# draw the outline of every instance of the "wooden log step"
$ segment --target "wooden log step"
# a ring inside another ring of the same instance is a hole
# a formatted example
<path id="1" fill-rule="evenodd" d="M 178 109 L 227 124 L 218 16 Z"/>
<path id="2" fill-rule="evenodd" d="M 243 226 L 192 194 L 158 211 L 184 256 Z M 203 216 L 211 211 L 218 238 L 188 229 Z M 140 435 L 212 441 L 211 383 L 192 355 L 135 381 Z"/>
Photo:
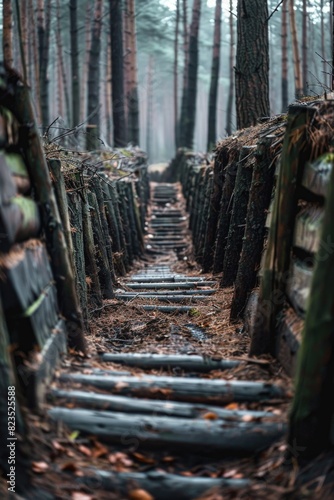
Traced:
<path id="1" fill-rule="evenodd" d="M 158 311 L 166 313 L 186 313 L 194 310 L 194 306 L 170 306 L 150 305 L 142 305 L 136 304 L 139 306 L 143 308 L 144 310 L 149 311 Z"/>
<path id="2" fill-rule="evenodd" d="M 71 428 L 84 433 L 97 436 L 108 442 L 124 442 L 125 438 L 137 438 L 138 444 L 176 448 L 181 451 L 186 450 L 197 450 L 204 445 L 206 453 L 227 451 L 237 454 L 257 453 L 265 449 L 284 435 L 286 426 L 282 423 L 267 422 L 257 423 L 233 422 L 229 421 L 198 419 L 193 420 L 163 416 L 141 415 L 81 409 L 71 409 L 59 407 L 49 409 L 48 415 L 55 421 L 62 421 Z"/>
<path id="3" fill-rule="evenodd" d="M 185 477 L 158 471 L 151 471 L 144 473 L 130 472 L 132 473 L 119 473 L 89 468 L 91 469 L 83 469 L 83 475 L 75 480 L 94 489 L 101 488 L 108 491 L 116 492 L 124 498 L 129 498 L 129 492 L 135 489 L 134 486 L 148 492 L 156 500 L 169 500 L 172 498 L 179 500 L 192 500 L 201 496 L 207 491 L 213 488 L 224 488 L 233 489 L 244 488 L 251 484 L 248 479 L 233 479 L 198 477 Z"/>
<path id="4" fill-rule="evenodd" d="M 185 282 L 194 283 L 192 282 L 199 283 L 207 283 L 206 278 L 200 277 L 190 277 L 179 275 L 173 275 L 170 277 L 160 277 L 162 276 L 154 277 L 149 276 L 147 277 L 137 277 L 133 276 L 129 278 L 129 281 L 136 282 L 146 283 L 163 282 Z"/>
<path id="5" fill-rule="evenodd" d="M 154 242 L 153 242 L 147 242 L 146 247 L 166 248 L 172 249 L 175 248 L 184 248 L 188 246 L 188 244 L 179 242 L 175 243 Z"/>
<path id="6" fill-rule="evenodd" d="M 244 401 L 263 401 L 272 399 L 283 398 L 285 395 L 284 389 L 279 386 L 269 383 L 229 380 L 210 380 L 198 378 L 188 378 L 163 376 L 126 377 L 88 375 L 78 374 L 63 374 L 59 377 L 61 382 L 79 383 L 85 385 L 91 385 L 102 389 L 106 389 L 121 394 L 132 394 L 139 397 L 164 398 L 180 401 L 197 402 L 203 402 L 207 403 L 212 402 L 223 405 L 233 401 L 241 402 Z"/>
<path id="7" fill-rule="evenodd" d="M 56 399 L 60 399 L 63 405 L 66 402 L 73 403 L 81 407 L 123 412 L 127 413 L 163 415 L 184 418 L 205 418 L 209 412 L 217 419 L 222 419 L 226 421 L 238 421 L 243 420 L 252 421 L 263 419 L 277 419 L 277 415 L 265 411 L 227 410 L 214 406 L 199 404 L 192 404 L 181 402 L 172 401 L 150 400 L 145 399 L 98 393 L 76 390 L 72 391 L 68 391 L 57 389 L 52 389 L 49 394 L 48 398 L 50 402 L 54 403 Z"/>
<path id="8" fill-rule="evenodd" d="M 154 292 L 154 296 L 160 296 L 158 295 L 169 296 L 181 295 L 190 296 L 203 295 L 207 296 L 216 293 L 215 289 L 208 290 L 204 290 L 198 289 L 200 290 L 184 290 L 162 291 L 156 291 Z M 134 295 L 137 297 L 143 297 L 152 295 L 152 292 L 140 292 L 140 291 L 135 293 L 131 292 L 126 292 L 122 291 L 117 291 L 118 294 L 127 295 Z"/>
<path id="9" fill-rule="evenodd" d="M 199 286 L 212 286 L 217 283 L 214 281 L 199 281 L 195 282 L 181 282 L 165 283 L 161 282 L 151 283 L 143 283 L 127 282 L 127 287 L 133 289 L 169 289 L 171 290 L 179 288 L 190 289 L 195 288 Z"/>
<path id="10" fill-rule="evenodd" d="M 180 211 L 176 211 L 178 210 L 173 211 L 169 211 L 163 210 L 165 211 L 159 210 L 153 210 L 152 212 L 152 216 L 159 218 L 170 217 L 183 217 L 188 218 Z"/>
<path id="11" fill-rule="evenodd" d="M 208 299 L 208 297 L 204 295 L 195 295 L 191 296 L 187 295 L 160 295 L 158 296 L 154 294 L 148 295 L 142 297 L 135 293 L 126 295 L 121 293 L 119 294 L 115 294 L 115 297 L 119 300 L 130 301 L 136 299 L 156 300 L 160 302 L 170 302 L 179 303 L 185 301 L 191 301 L 191 302 L 200 300 L 204 301 Z"/>
<path id="12" fill-rule="evenodd" d="M 121 365 L 136 366 L 144 369 L 165 368 L 170 369 L 176 367 L 180 368 L 184 370 L 189 370 L 201 372 L 208 372 L 212 370 L 221 370 L 230 369 L 240 365 L 240 361 L 210 358 L 197 355 L 167 355 L 138 353 L 132 354 L 128 353 L 122 354 L 104 353 L 100 355 L 101 361 L 123 364 Z"/>

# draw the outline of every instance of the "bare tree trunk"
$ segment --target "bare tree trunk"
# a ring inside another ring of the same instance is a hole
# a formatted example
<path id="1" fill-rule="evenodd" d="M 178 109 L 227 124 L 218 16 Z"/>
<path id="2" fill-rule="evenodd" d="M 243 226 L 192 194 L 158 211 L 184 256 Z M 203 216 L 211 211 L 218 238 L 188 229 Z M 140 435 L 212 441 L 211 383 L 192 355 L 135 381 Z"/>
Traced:
<path id="1" fill-rule="evenodd" d="M 13 20 L 13 14 L 11 0 L 3 0 L 3 52 L 4 62 L 7 67 L 10 68 L 13 66 L 13 32 L 12 28 Z"/>
<path id="2" fill-rule="evenodd" d="M 123 51 L 122 17 L 122 4 L 121 0 L 110 0 L 110 25 L 111 47 L 112 81 L 112 98 L 114 138 L 114 146 L 121 147 L 126 145 L 126 131 L 125 110 L 124 87 Z"/>
<path id="3" fill-rule="evenodd" d="M 268 116 L 270 112 L 269 97 L 269 85 L 268 81 L 269 71 L 268 30 L 268 10 L 267 3 L 262 0 L 238 0 L 238 18 L 236 68 L 235 72 L 236 76 L 236 91 L 237 125 L 238 129 L 247 127 L 256 124 L 259 117 Z"/>
<path id="4" fill-rule="evenodd" d="M 294 0 L 289 0 L 288 4 L 289 8 L 290 22 L 290 27 L 292 39 L 293 53 L 294 64 L 295 84 L 295 95 L 297 99 L 302 95 L 303 91 L 303 86 L 301 68 L 299 49 L 297 34 L 296 25 L 294 6 Z"/>
<path id="5" fill-rule="evenodd" d="M 281 82 L 282 102 L 282 112 L 285 113 L 287 109 L 288 105 L 288 49 L 287 28 L 288 6 L 288 0 L 284 0 L 282 8 L 282 78 Z"/>
<path id="6" fill-rule="evenodd" d="M 19 21 L 21 25 L 21 40 L 24 58 L 26 67 L 26 71 L 27 71 L 28 55 L 28 17 L 27 4 L 27 0 L 21 0 L 20 5 L 20 17 Z"/>
<path id="7" fill-rule="evenodd" d="M 216 125 L 217 105 L 218 89 L 220 58 L 221 29 L 222 0 L 216 0 L 215 18 L 214 35 L 213 53 L 211 75 L 211 79 L 209 99 L 208 128 L 207 150 L 210 151 L 215 145 L 217 136 Z"/>
<path id="8" fill-rule="evenodd" d="M 307 96 L 308 90 L 308 59 L 307 26 L 308 13 L 307 12 L 307 0 L 303 0 L 303 4 L 302 9 L 303 7 L 302 18 L 302 67 L 303 89 L 303 94 Z"/>
<path id="9" fill-rule="evenodd" d="M 174 125 L 175 145 L 177 150 L 178 134 L 178 45 L 179 31 L 180 9 L 180 1 L 176 0 L 176 20 L 175 27 L 174 50 Z"/>
<path id="10" fill-rule="evenodd" d="M 129 0 L 129 19 L 130 41 L 130 82 L 128 98 L 128 132 L 129 136 L 128 139 L 132 144 L 137 145 L 139 144 L 139 106 L 138 99 L 137 66 L 137 49 L 136 38 L 135 15 L 135 0 Z"/>
<path id="11" fill-rule="evenodd" d="M 149 57 L 148 69 L 147 82 L 147 108 L 146 131 L 146 150 L 149 157 L 151 153 L 151 126 L 153 114 L 153 57 L 151 54 Z"/>
<path id="12" fill-rule="evenodd" d="M 80 118 L 80 97 L 79 74 L 79 59 L 78 38 L 77 15 L 77 0 L 70 0 L 69 4 L 70 14 L 70 35 L 71 57 L 71 68 L 72 90 L 72 118 L 71 122 L 73 127 L 79 124 Z"/>
<path id="13" fill-rule="evenodd" d="M 201 0 L 194 0 L 193 7 L 189 38 L 189 56 L 188 65 L 186 69 L 187 73 L 187 84 L 185 100 L 185 106 L 183 110 L 181 110 L 180 125 L 180 145 L 191 149 L 193 145 L 193 141 L 195 125 L 196 109 L 197 85 L 198 59 L 198 38 L 201 7 Z"/>
<path id="14" fill-rule="evenodd" d="M 88 70 L 90 53 L 91 39 L 91 26 L 92 4 L 89 0 L 86 7 L 85 28 L 85 51 L 83 69 L 82 74 L 82 78 L 83 86 L 81 87 L 82 93 L 80 118 L 81 122 L 85 120 L 86 113 L 87 109 L 87 92 Z"/>
<path id="15" fill-rule="evenodd" d="M 124 71 L 124 91 L 126 99 L 125 102 L 125 109 L 126 123 L 128 128 L 128 123 L 129 105 L 128 98 L 130 90 L 131 74 L 131 52 L 130 29 L 130 0 L 125 0 L 124 12 L 123 19 L 123 39 L 124 55 L 123 59 Z"/>
<path id="16" fill-rule="evenodd" d="M 39 63 L 38 50 L 37 33 L 35 20 L 33 0 L 29 0 L 28 8 L 29 18 L 29 40 L 31 40 L 31 44 L 29 46 L 32 52 L 32 58 L 33 72 L 32 85 L 34 92 L 34 105 L 35 107 L 37 120 L 40 125 L 41 121 L 40 96 L 40 88 Z"/>
<path id="17" fill-rule="evenodd" d="M 99 63 L 100 59 L 101 39 L 102 18 L 103 0 L 95 0 L 95 6 L 94 19 L 91 37 L 91 44 L 88 73 L 88 92 L 87 115 L 90 117 L 87 128 L 87 141 L 86 146 L 88 150 L 93 149 L 98 149 L 99 145 L 99 131 L 100 123 L 99 100 L 100 76 L 100 67 Z"/>
<path id="18" fill-rule="evenodd" d="M 49 115 L 48 76 L 47 72 L 49 59 L 49 48 L 50 32 L 51 0 L 40 0 L 38 2 L 38 11 L 37 24 L 38 28 L 39 50 L 40 91 L 41 105 L 41 115 L 43 128 L 46 128 L 50 124 Z"/>
<path id="19" fill-rule="evenodd" d="M 58 58 L 60 73 L 62 80 L 62 84 L 63 94 L 65 97 L 65 103 L 66 111 L 64 114 L 63 118 L 67 117 L 68 121 L 70 117 L 70 104 L 68 88 L 67 80 L 64 62 L 63 53 L 63 46 L 61 33 L 60 12 L 60 7 L 59 0 L 57 0 L 57 19 L 56 38 L 58 53 Z"/>
<path id="20" fill-rule="evenodd" d="M 183 0 L 183 34 L 184 56 L 184 66 L 183 75 L 182 94 L 180 116 L 178 126 L 178 134 L 177 147 L 181 146 L 181 137 L 183 134 L 183 130 L 181 127 L 181 120 L 185 113 L 186 105 L 187 94 L 188 84 L 188 71 L 189 49 L 189 42 L 187 20 L 187 0 Z"/>
<path id="21" fill-rule="evenodd" d="M 230 10 L 229 22 L 230 32 L 230 44 L 229 67 L 229 89 L 227 106 L 226 119 L 226 131 L 228 135 L 232 135 L 232 112 L 234 92 L 234 58 L 235 54 L 234 41 L 234 33 L 233 10 L 233 0 L 230 0 L 230 6 L 229 4 Z"/>
<path id="22" fill-rule="evenodd" d="M 111 120 L 112 107 L 111 109 L 111 91 L 112 93 L 111 84 L 111 56 L 110 35 L 109 31 L 108 29 L 107 38 L 107 49 L 105 54 L 106 58 L 106 81 L 105 90 L 106 120 L 106 128 L 107 138 L 109 145 L 112 141 Z"/>
<path id="23" fill-rule="evenodd" d="M 321 79 L 324 86 L 327 86 L 327 72 L 328 72 L 327 68 L 326 59 L 325 40 L 324 19 L 324 0 L 321 0 L 320 4 L 321 16 L 320 20 L 321 22 L 321 52 L 322 60 L 323 74 L 322 79 Z"/>

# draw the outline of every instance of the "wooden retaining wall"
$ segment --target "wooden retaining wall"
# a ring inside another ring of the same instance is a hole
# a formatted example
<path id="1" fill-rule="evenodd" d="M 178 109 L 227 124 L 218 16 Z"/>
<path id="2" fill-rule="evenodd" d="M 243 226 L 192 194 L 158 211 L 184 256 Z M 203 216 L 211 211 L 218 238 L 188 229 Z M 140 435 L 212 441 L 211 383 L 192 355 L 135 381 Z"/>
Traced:
<path id="1" fill-rule="evenodd" d="M 278 357 L 287 372 L 293 373 L 308 303 L 313 270 L 314 257 L 318 251 L 333 252 L 331 242 L 320 242 L 319 237 L 324 211 L 327 184 L 333 161 L 332 146 L 330 127 L 332 120 L 332 101 L 315 101 L 310 104 L 290 105 L 288 116 L 280 115 L 249 129 L 245 129 L 219 143 L 212 160 L 180 151 L 176 159 L 178 166 L 172 165 L 170 172 L 177 179 L 181 181 L 190 216 L 190 228 L 192 232 L 196 259 L 202 266 L 204 272 L 221 273 L 221 287 L 234 286 L 234 291 L 230 319 L 244 318 L 246 327 L 252 337 L 251 354 L 272 353 Z"/>
<path id="2" fill-rule="evenodd" d="M 20 478 L 21 491 L 25 491 L 29 478 L 24 441 L 26 430 L 22 408 L 27 405 L 36 410 L 42 406 L 46 389 L 61 358 L 69 347 L 85 352 L 85 332 L 89 327 L 89 319 L 101 310 L 103 299 L 113 298 L 117 277 L 125 274 L 135 259 L 143 254 L 143 236 L 149 189 L 146 157 L 142 152 L 135 150 L 110 151 L 99 154 L 73 155 L 53 145 L 48 145 L 45 153 L 40 139 L 28 90 L 13 73 L 9 75 L 0 66 L 0 98 L 2 106 L 0 112 L 0 418 L 1 429 L 0 466 L 8 472 L 8 450 L 6 445 L 8 436 L 8 387 L 15 388 L 15 397 L 10 394 L 16 406 L 15 436 L 19 438 L 16 451 L 16 476 Z"/>

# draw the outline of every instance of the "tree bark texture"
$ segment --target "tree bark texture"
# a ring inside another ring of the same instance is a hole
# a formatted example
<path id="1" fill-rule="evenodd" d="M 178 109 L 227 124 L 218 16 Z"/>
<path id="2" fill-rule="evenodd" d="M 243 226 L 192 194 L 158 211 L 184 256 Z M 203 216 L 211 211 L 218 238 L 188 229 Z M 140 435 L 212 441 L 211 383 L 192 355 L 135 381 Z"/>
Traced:
<path id="1" fill-rule="evenodd" d="M 87 116 L 89 119 L 87 129 L 87 137 L 86 146 L 88 150 L 92 150 L 99 149 L 100 143 L 99 137 L 100 125 L 100 62 L 101 40 L 103 0 L 96 0 L 95 5 L 94 18 L 91 35 L 91 39 L 89 59 L 88 75 Z"/>
<path id="2" fill-rule="evenodd" d="M 217 115 L 218 82 L 219 80 L 220 55 L 221 31 L 222 0 L 216 0 L 215 16 L 214 35 L 213 53 L 212 58 L 211 79 L 209 97 L 208 129 L 207 150 L 210 151 L 215 145 L 217 137 L 216 123 Z"/>
<path id="3" fill-rule="evenodd" d="M 267 136 L 267 137 L 259 141 L 255 155 L 255 160 L 247 210 L 246 226 L 235 285 L 234 294 L 231 309 L 230 319 L 234 320 L 241 314 L 245 306 L 249 294 L 255 285 L 257 273 L 260 265 L 265 233 L 265 224 L 272 193 L 275 168 L 276 163 L 273 162 L 273 152 L 270 147 L 274 137 Z"/>
<path id="4" fill-rule="evenodd" d="M 256 124 L 259 118 L 270 114 L 268 72 L 269 74 L 268 30 L 268 22 L 267 24 L 268 13 L 267 2 L 260 0 L 238 0 L 237 44 L 236 65 L 235 71 L 236 87 L 237 129 L 244 128 Z"/>
<path id="5" fill-rule="evenodd" d="M 233 0 L 230 0 L 230 6 L 229 4 L 230 12 L 229 20 L 230 38 L 230 43 L 229 66 L 229 87 L 227 104 L 226 119 L 226 131 L 229 136 L 232 132 L 232 114 L 234 91 L 234 68 L 235 48 L 235 44 L 234 37 L 235 39 L 234 27 L 233 4 Z"/>
<path id="6" fill-rule="evenodd" d="M 113 113 L 114 147 L 121 147 L 125 146 L 127 141 L 126 132 L 125 109 L 124 82 L 123 50 L 122 17 L 122 4 L 121 0 L 110 0 L 110 25 L 111 47 L 112 81 L 112 103 Z"/>
<path id="7" fill-rule="evenodd" d="M 238 168 L 235 185 L 233 204 L 227 240 L 224 257 L 223 268 L 223 277 L 221 283 L 222 287 L 233 286 L 237 273 L 240 255 L 242 248 L 243 238 L 245 231 L 249 194 L 252 178 L 254 159 L 254 152 L 255 146 L 243 146 L 240 152 Z"/>
<path id="8" fill-rule="evenodd" d="M 79 59 L 78 36 L 78 9 L 77 0 L 69 0 L 70 18 L 70 36 L 71 58 L 71 71 L 72 93 L 72 114 L 71 118 L 72 128 L 78 125 L 80 121 L 80 96 L 79 73 Z"/>

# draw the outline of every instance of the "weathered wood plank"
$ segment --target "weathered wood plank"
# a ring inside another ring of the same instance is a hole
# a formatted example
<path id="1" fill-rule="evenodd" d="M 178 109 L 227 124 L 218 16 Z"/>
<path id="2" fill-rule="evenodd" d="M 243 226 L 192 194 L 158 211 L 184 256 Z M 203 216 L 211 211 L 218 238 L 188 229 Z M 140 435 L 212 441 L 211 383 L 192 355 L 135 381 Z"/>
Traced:
<path id="1" fill-rule="evenodd" d="M 321 156 L 312 162 L 307 162 L 305 168 L 302 181 L 302 185 L 307 189 L 318 196 L 325 197 L 327 196 L 329 181 L 334 161 L 334 153 L 328 153 Z"/>
<path id="2" fill-rule="evenodd" d="M 217 404 L 226 404 L 232 401 L 260 401 L 275 398 L 279 398 L 284 397 L 285 393 L 283 387 L 268 383 L 241 381 L 209 380 L 197 378 L 180 378 L 152 376 L 147 376 L 139 378 L 135 377 L 122 377 L 87 375 L 78 374 L 73 375 L 63 374 L 60 378 L 60 382 L 70 382 L 90 385 L 104 389 L 108 389 L 120 394 L 133 394 L 141 397 L 162 398 L 187 401 L 214 402 Z"/>
<path id="3" fill-rule="evenodd" d="M 277 318 L 277 329 L 276 352 L 277 359 L 278 359 L 285 370 L 290 375 L 294 375 L 295 369 L 296 369 L 297 355 L 301 341 L 301 336 L 304 324 L 304 322 L 296 313 L 292 307 L 286 306 Z"/>
<path id="4" fill-rule="evenodd" d="M 230 489 L 247 487 L 250 482 L 248 479 L 229 479 L 219 478 L 215 479 L 204 477 L 187 477 L 168 474 L 164 472 L 152 471 L 145 473 L 117 473 L 93 469 L 84 469 L 84 476 L 77 478 L 80 482 L 94 489 L 98 486 L 108 491 L 115 492 L 115 491 L 127 499 L 129 492 L 133 490 L 135 485 L 149 492 L 155 500 L 169 500 L 172 498 L 179 500 L 192 500 L 201 496 L 207 491 L 213 488 L 226 488 Z"/>
<path id="5" fill-rule="evenodd" d="M 233 410 L 226 410 L 220 407 L 201 404 L 191 404 L 183 402 L 152 400 L 114 395 L 96 393 L 76 390 L 74 391 L 66 391 L 53 388 L 50 392 L 50 401 L 54 402 L 54 399 L 58 399 L 61 403 L 70 402 L 81 407 L 123 412 L 128 413 L 161 415 L 185 418 L 205 418 L 208 413 L 214 414 L 212 416 L 228 421 L 233 421 L 246 419 L 250 420 L 269 419 L 277 419 L 277 415 L 273 413 L 263 411 Z"/>
<path id="6" fill-rule="evenodd" d="M 53 420 L 62 421 L 73 429 L 98 436 L 109 442 L 123 442 L 127 440 L 136 438 L 138 445 L 171 447 L 182 451 L 195 450 L 204 446 L 207 453 L 229 451 L 238 454 L 244 454 L 260 452 L 282 437 L 286 430 L 284 424 L 271 422 L 252 423 L 199 419 L 194 420 L 161 416 L 150 416 L 89 410 L 54 407 L 48 413 Z"/>
<path id="7" fill-rule="evenodd" d="M 293 242 L 294 246 L 300 248 L 305 251 L 314 254 L 318 251 L 320 244 L 320 232 L 324 214 L 324 208 L 316 205 L 308 204 L 298 214 L 296 218 Z"/>
<path id="8" fill-rule="evenodd" d="M 119 363 L 123 365 L 134 366 L 140 367 L 144 369 L 169 368 L 178 367 L 182 369 L 203 372 L 208 372 L 212 370 L 223 370 L 232 368 L 237 366 L 241 363 L 238 361 L 212 358 L 195 355 L 177 355 L 143 354 L 145 353 L 131 354 L 127 353 L 123 354 L 104 353 L 100 356 L 102 361 L 108 362 Z"/>
<path id="9" fill-rule="evenodd" d="M 304 318 L 307 308 L 308 301 L 310 293 L 311 284 L 313 273 L 313 269 L 305 264 L 299 260 L 293 260 L 291 266 L 290 275 L 288 280 L 287 287 L 287 295 L 291 303 L 300 317 Z"/>

